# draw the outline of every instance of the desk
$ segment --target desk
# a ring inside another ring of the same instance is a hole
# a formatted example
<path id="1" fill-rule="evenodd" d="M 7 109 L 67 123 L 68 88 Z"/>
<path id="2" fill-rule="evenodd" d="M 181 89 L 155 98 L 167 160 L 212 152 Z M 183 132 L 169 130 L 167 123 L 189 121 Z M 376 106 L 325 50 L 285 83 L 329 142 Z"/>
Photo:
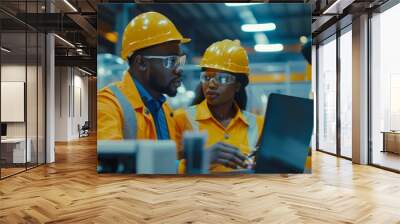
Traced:
<path id="1" fill-rule="evenodd" d="M 1 139 L 1 153 L 2 159 L 5 159 L 6 163 L 20 163 L 31 162 L 31 145 L 32 143 L 30 138 L 27 138 L 27 143 L 26 152 L 25 149 L 25 138 L 8 138 L 4 139 Z M 25 158 L 27 158 L 27 161 L 25 161 Z"/>
<path id="2" fill-rule="evenodd" d="M 387 132 L 380 132 L 383 133 L 383 151 L 381 152 L 390 152 L 400 154 L 400 133 L 399 131 L 395 132 L 389 131 L 390 132 L 385 131 Z"/>

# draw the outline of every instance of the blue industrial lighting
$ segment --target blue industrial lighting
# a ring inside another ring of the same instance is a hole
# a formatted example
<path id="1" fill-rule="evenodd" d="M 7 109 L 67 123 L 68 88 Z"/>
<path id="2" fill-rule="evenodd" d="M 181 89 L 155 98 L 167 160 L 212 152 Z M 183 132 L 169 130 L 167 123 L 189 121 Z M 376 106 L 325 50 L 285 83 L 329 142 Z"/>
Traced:
<path id="1" fill-rule="evenodd" d="M 254 50 L 257 52 L 278 52 L 283 50 L 284 48 L 282 44 L 257 44 L 254 46 Z"/>
<path id="2" fill-rule="evenodd" d="M 241 26 L 242 31 L 247 32 L 259 32 L 272 31 L 276 29 L 276 25 L 273 23 L 264 23 L 260 24 L 245 24 Z"/>

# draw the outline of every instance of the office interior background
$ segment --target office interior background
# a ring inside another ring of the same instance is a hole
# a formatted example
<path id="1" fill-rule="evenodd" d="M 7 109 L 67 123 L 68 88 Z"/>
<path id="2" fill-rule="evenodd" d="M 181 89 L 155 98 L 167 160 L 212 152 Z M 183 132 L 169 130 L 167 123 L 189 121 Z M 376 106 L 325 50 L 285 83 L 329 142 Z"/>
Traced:
<path id="1" fill-rule="evenodd" d="M 306 65 L 298 50 L 308 37 L 296 32 L 296 26 L 282 28 L 277 25 L 276 31 L 264 33 L 271 41 L 282 42 L 283 51 L 264 54 L 265 59 L 271 62 L 271 66 L 261 66 L 260 73 L 264 78 L 255 78 L 254 82 L 262 83 L 272 90 L 287 93 L 288 88 L 293 89 L 311 83 L 311 94 L 315 101 L 315 125 L 312 142 L 313 154 L 318 155 L 313 161 L 313 168 L 318 167 L 316 173 L 309 175 L 307 181 L 313 178 L 320 184 L 318 190 L 327 189 L 337 193 L 343 190 L 348 197 L 354 186 L 358 189 L 369 189 L 360 194 L 351 194 L 355 198 L 361 195 L 374 195 L 367 200 L 381 199 L 383 194 L 394 196 L 392 201 L 385 201 L 387 210 L 373 210 L 377 205 L 372 203 L 369 218 L 387 223 L 396 223 L 400 218 L 392 209 L 398 211 L 396 199 L 398 184 L 397 180 L 400 169 L 400 66 L 396 57 L 400 49 L 400 33 L 397 28 L 400 17 L 400 3 L 395 0 L 308 0 L 294 2 L 310 4 L 312 12 L 311 24 L 312 44 L 312 79 L 297 74 L 303 74 Z M 127 1 L 97 0 L 1 0 L 0 5 L 0 44 L 1 118 L 2 139 L 0 147 L 0 191 L 6 192 L 8 183 L 24 182 L 44 171 L 67 177 L 66 170 L 75 175 L 76 169 L 86 170 L 82 177 L 101 178 L 89 172 L 95 173 L 95 146 L 85 147 L 85 141 L 95 143 L 97 77 L 109 75 L 109 70 L 96 70 L 96 63 L 100 60 L 108 62 L 113 71 L 122 71 L 127 67 L 121 61 L 107 53 L 118 54 L 119 31 L 112 28 L 121 26 L 127 14 L 122 13 L 115 17 L 97 18 L 97 13 L 101 3 L 121 3 Z M 188 13 L 199 16 L 197 24 L 202 24 L 207 21 L 217 24 L 218 28 L 207 32 L 214 37 L 231 32 L 236 32 L 217 22 L 221 17 L 229 16 L 229 11 L 209 11 L 201 7 L 195 8 L 173 5 L 176 15 Z M 267 98 L 255 88 L 249 88 L 255 102 L 248 107 L 254 112 L 263 114 L 261 103 L 266 103 Z M 355 222 L 359 220 L 344 211 L 341 216 L 326 215 L 336 221 Z M 261 3 L 253 3 L 229 8 L 233 10 L 248 10 L 257 16 L 254 6 Z M 185 88 L 181 88 L 180 94 L 190 97 L 191 80 L 185 79 Z M 80 138 L 81 130 L 87 120 L 89 127 L 89 138 Z M 176 101 L 169 103 L 176 106 L 187 104 L 184 97 L 178 96 Z M 278 12 L 280 20 L 287 19 L 288 9 L 284 7 Z M 94 170 L 73 162 L 69 158 L 92 165 Z M 61 164 L 63 174 L 56 174 L 57 164 Z M 126 177 L 110 177 L 110 181 L 121 181 Z M 96 34 L 104 49 L 96 46 Z M 309 98 L 309 90 L 303 90 L 302 95 Z M 357 200 L 353 207 L 362 206 Z M 109 23 L 99 23 L 105 18 Z M 297 38 L 286 38 L 290 34 Z M 93 153 L 85 154 L 89 148 Z M 361 183 L 353 182 L 365 178 Z M 342 168 L 347 161 L 350 165 Z M 302 182 L 295 178 L 296 183 Z M 340 211 L 335 207 L 333 211 Z"/>
<path id="2" fill-rule="evenodd" d="M 248 45 L 252 69 L 251 84 L 248 88 L 249 100 L 248 110 L 263 115 L 269 92 L 274 92 L 305 97 L 312 95 L 316 102 L 316 117 L 312 148 L 352 160 L 352 117 L 360 115 L 352 113 L 353 100 L 352 51 L 352 18 L 354 13 L 362 13 L 369 8 L 380 8 L 369 11 L 368 32 L 363 33 L 369 41 L 367 45 L 369 82 L 364 84 L 367 89 L 368 113 L 363 126 L 368 133 L 367 163 L 389 169 L 399 170 L 398 134 L 392 132 L 400 129 L 399 101 L 395 99 L 399 94 L 399 76 L 395 61 L 397 49 L 396 39 L 400 34 L 392 28 L 399 15 L 399 5 L 384 9 L 383 2 L 371 4 L 354 2 L 340 17 L 332 15 L 313 17 L 314 22 L 331 19 L 330 23 L 326 23 L 318 27 L 319 23 L 313 23 L 313 83 L 311 93 L 309 86 L 311 79 L 306 73 L 306 62 L 298 49 L 309 39 L 304 10 L 300 6 L 288 8 L 284 6 L 269 9 L 268 16 L 260 15 L 256 5 L 245 7 L 232 7 L 221 2 L 217 7 L 199 6 L 186 6 L 166 5 L 162 10 L 170 13 L 174 22 L 190 35 L 196 37 L 186 48 L 191 63 L 185 67 L 184 85 L 180 89 L 177 97 L 168 101 L 174 109 L 188 105 L 193 97 L 193 89 L 198 81 L 193 74 L 198 70 L 194 65 L 208 44 L 219 38 L 239 36 Z M 44 163 L 54 161 L 54 142 L 71 140 L 79 137 L 78 124 L 81 128 L 87 120 L 93 132 L 96 128 L 95 98 L 96 86 L 96 51 L 100 61 L 109 64 L 99 69 L 99 89 L 111 74 L 111 79 L 117 78 L 127 66 L 117 56 L 120 49 L 121 32 L 131 13 L 145 11 L 147 6 L 131 4 L 123 9 L 119 3 L 105 9 L 99 16 L 99 49 L 96 49 L 97 4 L 101 2 L 76 1 L 76 6 L 60 1 L 1 1 L 1 30 L 2 134 L 3 138 L 1 164 L 2 178 Z M 280 29 L 254 35 L 240 31 L 240 20 L 245 18 L 246 11 L 259 20 L 273 20 Z M 254 37 L 275 44 L 282 44 L 285 48 L 278 52 L 260 53 L 250 48 Z M 189 13 L 196 18 L 195 29 L 188 29 L 184 19 Z M 215 23 L 201 27 L 205 20 L 218 21 L 228 21 L 229 24 Z M 315 15 L 316 7 L 323 8 L 326 2 L 318 1 L 311 5 Z M 332 29 L 332 21 L 340 21 L 339 30 Z M 55 126 L 51 134 L 46 128 L 46 122 Z M 292 17 L 284 16 L 289 12 Z"/>
<path id="3" fill-rule="evenodd" d="M 2 138 L 0 148 L 0 178 L 4 178 L 25 171 L 42 164 L 55 162 L 54 150 L 56 142 L 63 142 L 79 138 L 79 131 L 85 123 L 90 124 L 91 131 L 96 130 L 96 97 L 96 18 L 95 5 L 89 2 L 84 5 L 87 15 L 75 14 L 71 17 L 60 13 L 72 10 L 69 5 L 62 1 L 5 1 L 0 2 L 0 36 L 1 54 L 0 58 L 1 66 L 1 134 Z M 84 20 L 87 28 L 92 30 L 87 32 L 75 22 Z M 92 36 L 85 36 L 88 32 Z"/>
<path id="4" fill-rule="evenodd" d="M 316 121 L 316 136 L 314 149 L 357 162 L 361 159 L 364 163 L 395 171 L 400 171 L 399 142 L 399 131 L 400 127 L 399 114 L 400 110 L 399 67 L 395 61 L 395 55 L 400 46 L 396 41 L 400 34 L 393 26 L 400 18 L 400 6 L 390 2 L 386 5 L 382 5 L 376 10 L 372 10 L 368 15 L 359 17 L 360 21 L 352 19 L 355 15 L 347 15 L 338 19 L 338 29 L 326 29 L 314 38 L 313 59 L 314 88 L 317 95 L 316 108 L 317 112 Z M 361 68 L 353 66 L 363 64 L 366 77 L 358 77 L 354 74 Z M 354 5 L 354 9 L 350 8 L 349 12 L 362 13 L 362 11 Z M 360 152 L 364 151 L 364 155 L 355 152 L 354 148 L 359 148 Z M 360 135 L 352 136 L 357 130 L 361 131 Z M 352 126 L 355 121 L 356 127 Z M 356 146 L 352 145 L 356 142 Z"/>

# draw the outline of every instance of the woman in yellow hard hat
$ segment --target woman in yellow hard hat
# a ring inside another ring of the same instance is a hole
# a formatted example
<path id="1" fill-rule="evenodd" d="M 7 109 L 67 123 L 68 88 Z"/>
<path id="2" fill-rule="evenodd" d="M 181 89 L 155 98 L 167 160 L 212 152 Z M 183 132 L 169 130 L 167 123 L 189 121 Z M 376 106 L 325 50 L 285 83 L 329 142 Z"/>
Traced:
<path id="1" fill-rule="evenodd" d="M 190 130 L 208 131 L 208 138 L 206 147 L 212 145 L 220 143 L 231 148 L 220 152 L 211 160 L 210 172 L 227 172 L 244 165 L 242 158 L 254 151 L 262 130 L 263 118 L 245 111 L 247 99 L 245 88 L 249 82 L 249 65 L 247 53 L 237 40 L 234 41 L 226 39 L 215 43 L 208 47 L 203 56 L 199 65 L 202 69 L 200 80 L 201 82 L 196 91 L 197 92 L 192 106 L 185 110 L 177 110 L 174 117 L 178 134 L 177 139 L 181 140 L 183 131 Z M 180 164 L 179 172 L 184 172 L 185 166 L 184 161 Z"/>

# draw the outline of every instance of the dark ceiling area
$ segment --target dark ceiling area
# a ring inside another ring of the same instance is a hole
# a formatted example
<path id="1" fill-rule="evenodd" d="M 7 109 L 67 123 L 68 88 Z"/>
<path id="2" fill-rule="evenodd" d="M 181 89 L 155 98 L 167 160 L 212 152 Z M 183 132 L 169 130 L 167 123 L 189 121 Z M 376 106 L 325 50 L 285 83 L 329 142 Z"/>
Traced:
<path id="1" fill-rule="evenodd" d="M 96 74 L 96 54 L 97 43 L 96 39 L 97 33 L 96 29 L 97 25 L 97 14 L 96 7 L 101 1 L 84 0 L 74 1 L 68 1 L 59 0 L 55 1 L 35 0 L 12 0 L 2 0 L 0 3 L 0 24 L 3 35 L 9 38 L 15 37 L 12 45 L 10 40 L 6 42 L 16 49 L 10 49 L 18 57 L 18 51 L 17 46 L 24 46 L 24 40 L 17 37 L 19 33 L 27 32 L 27 38 L 29 42 L 29 33 L 43 33 L 45 32 L 57 34 L 55 41 L 55 57 L 56 66 L 77 66 Z M 32 45 L 27 45 L 29 55 L 29 47 L 36 47 Z M 74 8 L 72 8 L 65 2 L 68 2 Z"/>
<path id="2" fill-rule="evenodd" d="M 242 45 L 246 47 L 251 61 L 255 63 L 260 62 L 279 62 L 305 60 L 300 53 L 301 43 L 299 38 L 303 36 L 307 37 L 310 36 L 311 30 L 310 25 L 311 19 L 310 8 L 302 4 L 269 4 L 259 5 L 252 7 L 229 7 L 222 3 L 215 4 L 204 3 L 200 4 L 130 4 L 129 7 L 124 4 L 106 5 L 99 6 L 98 10 L 99 14 L 98 20 L 99 32 L 104 33 L 112 31 L 116 32 L 120 40 L 122 33 L 122 28 L 135 16 L 144 12 L 153 11 L 159 12 L 166 16 L 173 22 L 183 35 L 193 39 L 187 46 L 186 53 L 192 57 L 200 57 L 208 46 L 217 41 L 225 39 L 239 39 Z M 270 44 L 279 43 L 285 45 L 285 51 L 278 53 L 263 53 L 255 52 L 253 48 L 256 43 L 254 33 L 241 31 L 241 26 L 245 22 L 243 17 L 249 14 L 259 23 L 274 23 L 277 28 L 271 32 L 264 32 Z M 99 35 L 99 53 L 112 53 L 118 55 L 119 49 L 114 44 L 110 44 L 102 35 Z M 126 13 L 125 19 L 122 14 Z"/>

